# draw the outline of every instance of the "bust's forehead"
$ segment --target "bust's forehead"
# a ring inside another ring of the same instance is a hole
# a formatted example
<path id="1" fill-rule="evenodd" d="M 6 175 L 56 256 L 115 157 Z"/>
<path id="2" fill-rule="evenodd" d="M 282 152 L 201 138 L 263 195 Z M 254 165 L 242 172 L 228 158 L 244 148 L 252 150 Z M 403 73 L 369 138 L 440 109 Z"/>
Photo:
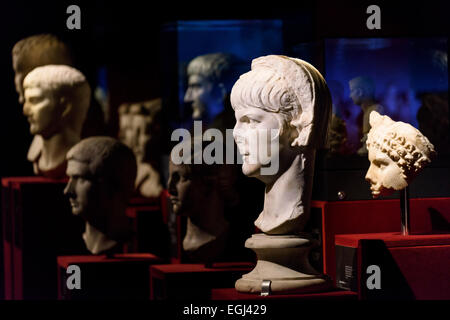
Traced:
<path id="1" fill-rule="evenodd" d="M 45 95 L 47 90 L 44 89 L 39 86 L 29 86 L 25 88 L 24 89 L 24 93 L 25 97 L 30 96 L 40 96 Z"/>
<path id="2" fill-rule="evenodd" d="M 66 173 L 69 177 L 72 176 L 79 176 L 86 177 L 90 176 L 90 172 L 88 164 L 84 162 L 79 161 L 75 159 L 69 159 L 68 161 Z"/>

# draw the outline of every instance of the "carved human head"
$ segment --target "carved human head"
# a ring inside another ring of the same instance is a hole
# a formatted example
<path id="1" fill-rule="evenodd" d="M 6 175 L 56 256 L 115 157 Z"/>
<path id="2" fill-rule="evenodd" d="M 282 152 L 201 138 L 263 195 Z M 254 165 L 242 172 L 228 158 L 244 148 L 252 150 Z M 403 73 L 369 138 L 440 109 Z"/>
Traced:
<path id="1" fill-rule="evenodd" d="M 234 77 L 234 65 L 236 61 L 232 55 L 223 53 L 213 53 L 199 56 L 191 60 L 187 68 L 188 82 L 188 87 L 184 97 L 184 102 L 192 104 L 193 113 L 192 115 L 193 119 L 201 119 L 206 113 L 208 117 L 213 118 L 223 110 L 223 98 L 229 93 Z"/>
<path id="2" fill-rule="evenodd" d="M 23 83 L 25 94 L 25 102 L 23 108 L 23 113 L 27 117 L 30 124 L 30 130 L 31 134 L 37 134 L 41 135 L 46 139 L 63 130 L 71 130 L 76 135 L 80 135 L 83 123 L 85 119 L 90 102 L 90 87 L 86 79 L 82 73 L 76 69 L 66 65 L 45 65 L 47 66 L 37 67 L 26 76 Z"/>
<path id="3" fill-rule="evenodd" d="M 231 103 L 234 110 L 237 122 L 233 133 L 240 152 L 244 158 L 243 169 L 244 174 L 251 176 L 260 176 L 261 163 L 253 164 L 249 162 L 251 156 L 249 142 L 250 133 L 255 130 L 272 129 L 278 130 L 278 134 L 275 138 L 261 141 L 267 146 L 257 145 L 268 151 L 274 139 L 279 139 L 280 156 L 284 150 L 300 152 L 302 148 L 318 148 L 323 146 L 326 139 L 331 110 L 331 103 L 330 94 L 325 81 L 319 72 L 310 64 L 302 60 L 279 55 L 270 55 L 257 58 L 252 61 L 251 70 L 241 76 L 234 86 L 231 93 Z"/>
<path id="4" fill-rule="evenodd" d="M 124 103 L 119 108 L 119 139 L 125 144 L 132 149 L 138 161 L 141 162 L 148 158 L 150 151 L 157 152 L 157 150 L 150 150 L 152 145 L 153 145 L 159 142 L 154 140 L 160 139 L 161 129 L 160 122 L 158 117 L 162 107 L 162 100 L 160 98 L 147 101 L 134 103 Z"/>
<path id="5" fill-rule="evenodd" d="M 16 90 L 19 96 L 19 103 L 24 104 L 23 81 L 26 75 L 32 70 L 37 67 L 52 64 L 72 65 L 72 59 L 68 47 L 62 41 L 52 34 L 38 34 L 23 39 L 17 42 L 12 49 L 12 54 L 13 68 L 15 72 L 15 84 Z"/>
<path id="6" fill-rule="evenodd" d="M 371 128 L 368 134 L 367 144 L 369 160 L 371 164 L 365 178 L 371 185 L 372 194 L 374 198 L 381 196 L 388 196 L 396 190 L 404 189 L 420 172 L 432 159 L 436 153 L 433 146 L 425 136 L 421 134 L 419 130 L 408 124 L 400 121 L 396 122 L 387 116 L 381 116 L 377 111 L 372 111 L 370 115 L 370 122 Z"/>
<path id="7" fill-rule="evenodd" d="M 373 81 L 370 77 L 366 76 L 361 76 L 353 78 L 349 81 L 350 93 L 350 97 L 356 105 L 361 105 L 364 100 L 370 99 L 374 99 L 375 91 L 375 86 Z"/>
<path id="8" fill-rule="evenodd" d="M 133 153 L 129 148 L 119 141 L 110 137 L 99 137 L 84 138 L 69 150 L 66 157 L 68 161 L 67 172 L 69 180 L 64 192 L 69 198 L 73 214 L 81 216 L 99 230 L 104 232 L 114 238 L 114 230 L 118 221 L 125 219 L 125 207 L 133 191 L 137 168 L 136 161 Z"/>
<path id="9" fill-rule="evenodd" d="M 196 158 L 201 157 L 204 149 L 204 145 L 201 139 L 195 137 L 183 141 L 172 149 L 169 164 L 169 169 L 168 190 L 174 214 L 189 216 L 197 215 L 208 214 L 213 214 L 212 210 L 216 211 L 210 203 L 214 200 L 212 195 L 218 195 L 225 200 L 228 205 L 238 197 L 233 186 L 237 176 L 231 166 L 221 165 L 215 163 L 209 164 L 203 162 L 197 163 Z"/>

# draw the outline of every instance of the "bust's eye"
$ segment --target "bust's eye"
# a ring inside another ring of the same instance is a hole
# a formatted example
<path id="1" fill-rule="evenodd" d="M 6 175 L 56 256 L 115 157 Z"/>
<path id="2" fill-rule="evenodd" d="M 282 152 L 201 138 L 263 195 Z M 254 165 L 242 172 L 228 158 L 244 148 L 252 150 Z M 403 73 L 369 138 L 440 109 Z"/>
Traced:
<path id="1" fill-rule="evenodd" d="M 384 169 L 387 165 L 387 163 L 385 161 L 381 160 L 374 160 L 374 164 L 381 169 Z"/>
<path id="2" fill-rule="evenodd" d="M 29 103 L 35 104 L 39 102 L 41 99 L 37 97 L 32 97 L 28 99 Z"/>

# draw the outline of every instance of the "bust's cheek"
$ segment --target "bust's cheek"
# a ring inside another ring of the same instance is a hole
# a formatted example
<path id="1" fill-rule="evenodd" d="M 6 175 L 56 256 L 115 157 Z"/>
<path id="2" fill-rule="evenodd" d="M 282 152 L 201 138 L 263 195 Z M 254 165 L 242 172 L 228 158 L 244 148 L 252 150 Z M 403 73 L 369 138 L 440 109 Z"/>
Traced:
<path id="1" fill-rule="evenodd" d="M 384 170 L 383 175 L 383 186 L 390 189 L 399 190 L 403 189 L 407 186 L 407 182 L 405 180 L 402 176 L 401 170 L 396 166 L 390 166 Z"/>

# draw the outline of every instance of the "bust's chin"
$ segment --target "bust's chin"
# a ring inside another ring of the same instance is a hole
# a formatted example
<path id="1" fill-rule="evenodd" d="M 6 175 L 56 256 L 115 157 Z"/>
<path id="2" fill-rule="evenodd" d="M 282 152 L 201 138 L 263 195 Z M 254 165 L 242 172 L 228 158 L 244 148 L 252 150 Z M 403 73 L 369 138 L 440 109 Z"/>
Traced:
<path id="1" fill-rule="evenodd" d="M 261 165 L 259 164 L 249 164 L 244 162 L 242 166 L 242 171 L 244 174 L 245 175 L 249 177 L 259 177 L 261 174 Z"/>

